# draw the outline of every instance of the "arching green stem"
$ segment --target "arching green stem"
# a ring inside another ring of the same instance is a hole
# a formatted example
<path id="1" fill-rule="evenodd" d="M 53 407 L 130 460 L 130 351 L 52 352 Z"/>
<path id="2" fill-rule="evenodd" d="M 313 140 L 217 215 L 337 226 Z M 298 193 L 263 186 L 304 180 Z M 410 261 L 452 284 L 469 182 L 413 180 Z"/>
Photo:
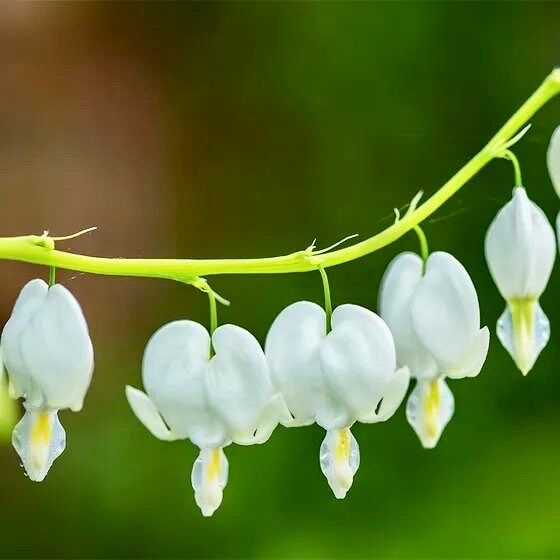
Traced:
<path id="1" fill-rule="evenodd" d="M 323 266 L 319 266 L 319 271 L 321 275 L 323 285 L 325 306 L 326 320 L 326 333 L 330 332 L 331 328 L 332 306 L 329 281 L 327 274 Z"/>
<path id="2" fill-rule="evenodd" d="M 93 274 L 163 278 L 192 283 L 200 276 L 219 274 L 265 274 L 302 272 L 316 270 L 319 265 L 326 268 L 351 261 L 371 253 L 394 242 L 436 211 L 489 162 L 496 157 L 501 157 L 513 137 L 543 105 L 560 92 L 560 69 L 555 69 L 492 138 L 485 147 L 469 161 L 434 194 L 421 205 L 385 230 L 363 241 L 348 247 L 319 254 L 305 250 L 278 257 L 243 259 L 132 259 L 95 257 L 69 253 L 53 249 L 55 238 L 31 235 L 19 237 L 0 238 L 0 259 L 15 260 Z"/>

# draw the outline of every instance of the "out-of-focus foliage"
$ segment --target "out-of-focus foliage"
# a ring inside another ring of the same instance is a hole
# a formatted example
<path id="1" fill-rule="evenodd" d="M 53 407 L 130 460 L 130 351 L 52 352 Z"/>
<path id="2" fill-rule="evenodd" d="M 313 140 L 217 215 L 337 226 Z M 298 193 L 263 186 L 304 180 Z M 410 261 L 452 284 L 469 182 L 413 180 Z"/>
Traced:
<path id="1" fill-rule="evenodd" d="M 392 223 L 392 208 L 408 202 L 420 188 L 430 193 L 475 153 L 560 59 L 559 3 L 225 3 L 7 3 L 0 8 L 2 75 L 0 114 L 0 167 L 2 171 L 2 236 L 49 231 L 60 236 L 96 224 L 98 232 L 60 247 L 103 255 L 208 257 L 265 256 L 306 248 L 316 236 L 323 247 L 353 232 L 364 237 Z M 422 450 L 401 409 L 387 424 L 355 427 L 363 462 L 345 501 L 335 501 L 319 469 L 317 453 L 323 434 L 319 428 L 278 429 L 266 445 L 226 450 L 232 466 L 224 504 L 212 520 L 202 518 L 192 499 L 188 473 L 198 450 L 187 444 L 158 442 L 135 420 L 124 398 L 124 384 L 139 385 L 141 351 L 152 332 L 167 321 L 185 317 L 207 322 L 206 298 L 194 290 L 162 281 L 109 278 L 57 273 L 84 306 L 96 350 L 96 373 L 82 413 L 61 415 L 68 435 L 67 450 L 41 486 L 26 480 L 8 440 L 1 449 L 1 557 L 183 557 L 292 558 L 433 557 L 552 558 L 560 556 L 560 435 L 559 391 L 560 275 L 557 267 L 541 300 L 551 319 L 552 339 L 525 380 L 494 337 L 485 368 L 477 379 L 455 382 L 456 413 L 435 450 Z M 509 163 L 497 160 L 424 225 L 432 248 L 450 251 L 466 266 L 478 289 L 483 323 L 493 327 L 504 306 L 483 261 L 483 239 L 490 220 L 510 196 L 514 178 Z M 215 289 L 233 301 L 230 308 L 220 310 L 220 320 L 248 327 L 263 343 L 267 328 L 280 309 L 299 299 L 322 300 L 319 274 L 209 278 Z M 540 111 L 525 139 L 516 147 L 528 192 L 552 220 L 560 207 L 546 172 L 545 155 L 550 133 L 560 121 L 560 99 Z M 350 302 L 374 308 L 382 270 L 398 251 L 418 248 L 413 233 L 389 248 L 330 272 L 334 303 Z M 33 275 L 47 276 L 48 271 L 17 263 L 2 263 L 0 310 L 3 323 L 22 284 Z"/>

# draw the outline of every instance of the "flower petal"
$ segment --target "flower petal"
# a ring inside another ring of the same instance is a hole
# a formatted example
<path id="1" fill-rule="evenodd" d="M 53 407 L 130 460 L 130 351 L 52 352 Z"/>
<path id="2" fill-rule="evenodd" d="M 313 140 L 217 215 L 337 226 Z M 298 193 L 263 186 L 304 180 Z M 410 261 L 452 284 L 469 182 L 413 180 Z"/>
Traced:
<path id="1" fill-rule="evenodd" d="M 379 298 L 380 315 L 386 322 L 389 327 L 394 338 L 398 366 L 408 366 L 412 376 L 419 378 L 433 378 L 437 373 L 438 365 L 429 352 L 422 345 L 413 327 L 410 309 L 411 298 L 422 277 L 423 261 L 419 256 L 411 252 L 406 252 L 395 257 L 388 267 L 382 279 Z"/>
<path id="2" fill-rule="evenodd" d="M 559 197 L 560 195 L 560 126 L 555 129 L 552 135 L 547 153 L 547 164 L 552 183 Z"/>
<path id="3" fill-rule="evenodd" d="M 26 407 L 26 412 L 18 424 L 14 428 L 12 436 L 12 443 L 22 461 L 24 468 L 31 481 L 41 482 L 46 476 L 55 459 L 64 451 L 66 443 L 66 434 L 58 418 L 57 410 L 43 410 L 30 407 Z"/>
<path id="4" fill-rule="evenodd" d="M 305 425 L 313 422 L 316 411 L 326 406 L 327 396 L 319 359 L 319 348 L 326 335 L 326 315 L 321 307 L 311 302 L 301 301 L 288 306 L 277 316 L 268 333 L 265 346 L 265 352 L 269 367 L 272 381 L 284 396 L 287 406 L 295 420 L 284 425 Z"/>
<path id="5" fill-rule="evenodd" d="M 376 412 L 377 407 L 368 414 L 358 418 L 358 421 L 366 423 L 374 423 L 388 420 L 396 411 L 402 402 L 407 392 L 410 380 L 410 374 L 408 368 L 405 366 L 394 373 L 391 380 L 386 389 L 379 406 L 379 410 Z"/>
<path id="6" fill-rule="evenodd" d="M 337 499 L 343 499 L 352 485 L 354 476 L 359 467 L 360 461 L 360 453 L 358 443 L 349 428 L 344 429 L 328 431 L 321 445 L 320 452 L 320 463 L 321 469 L 327 480 L 334 494 Z"/>
<path id="7" fill-rule="evenodd" d="M 490 337 L 489 329 L 486 326 L 478 331 L 474 338 L 469 351 L 463 361 L 459 366 L 443 369 L 442 372 L 447 377 L 457 379 L 467 377 L 476 377 L 480 372 L 486 359 L 489 347 Z"/>
<path id="8" fill-rule="evenodd" d="M 176 435 L 167 427 L 152 401 L 145 393 L 133 387 L 126 385 L 126 397 L 135 415 L 148 430 L 153 435 L 157 438 L 164 441 L 170 441 L 181 438 Z"/>
<path id="9" fill-rule="evenodd" d="M 320 357 L 325 379 L 332 393 L 348 410 L 350 421 L 347 425 L 352 423 L 359 417 L 371 411 L 381 399 L 395 371 L 396 359 L 393 339 L 388 327 L 379 316 L 365 308 L 355 305 L 342 305 L 336 308 L 332 316 L 332 329 L 321 346 Z"/>
<path id="10" fill-rule="evenodd" d="M 236 440 L 236 443 L 246 445 L 257 444 L 261 444 L 267 441 L 278 424 L 280 420 L 289 423 L 292 419 L 291 415 L 286 407 L 283 396 L 279 393 L 270 398 L 262 413 L 253 436 L 246 441 L 242 441 Z"/>
<path id="11" fill-rule="evenodd" d="M 411 301 L 411 315 L 415 331 L 422 345 L 433 355 L 441 369 L 458 369 L 468 357 L 475 336 L 479 329 L 480 317 L 478 300 L 474 286 L 466 270 L 452 255 L 442 252 L 435 252 L 428 258 L 425 275 L 419 284 Z"/>
<path id="12" fill-rule="evenodd" d="M 75 411 L 80 410 L 92 377 L 93 369 L 93 349 L 84 315 L 76 299 L 64 286 L 57 284 L 49 288 L 40 306 L 36 307 L 21 330 L 19 337 L 19 345 L 21 364 L 30 379 L 31 391 L 25 395 L 27 402 L 33 406 L 44 406 L 57 409 L 69 408 Z M 38 293 L 45 287 L 41 284 L 35 284 Z M 12 343 L 17 344 L 16 338 Z"/>
<path id="13" fill-rule="evenodd" d="M 438 441 L 445 427 L 453 415 L 454 409 L 454 398 L 443 377 L 431 380 L 418 380 L 415 388 L 408 399 L 406 410 L 407 420 L 418 436 L 424 448 L 434 448 Z"/>
<path id="14" fill-rule="evenodd" d="M 546 345 L 550 336 L 550 325 L 548 319 L 539 304 L 538 300 L 514 300 L 509 302 L 497 323 L 497 333 L 500 341 L 510 354 L 523 375 L 527 375 L 534 365 L 540 353 Z"/>
<path id="15" fill-rule="evenodd" d="M 537 299 L 545 289 L 555 261 L 556 247 L 554 232 L 544 212 L 529 199 L 523 187 L 514 188 L 513 198 L 498 213 L 490 226 L 486 236 L 485 245 L 486 260 L 493 278 L 504 299 L 508 300 L 513 298 L 530 299 Z"/>
<path id="16" fill-rule="evenodd" d="M 212 337 L 215 355 L 211 360 L 204 379 L 210 404 L 228 428 L 228 436 L 233 441 L 247 443 L 253 439 L 259 425 L 263 412 L 274 395 L 278 394 L 270 381 L 268 366 L 263 352 L 258 342 L 253 335 L 243 328 L 233 325 L 224 325 L 217 328 Z M 280 413 L 275 419 L 269 418 L 272 429 L 279 423 Z"/>
<path id="17" fill-rule="evenodd" d="M 226 456 L 221 448 L 206 448 L 201 450 L 193 466 L 191 477 L 191 481 L 194 492 L 196 502 L 205 517 L 212 516 L 221 504 L 223 497 L 223 492 L 228 480 L 229 465 Z"/>
<path id="18" fill-rule="evenodd" d="M 228 438 L 226 428 L 209 405 L 203 380 L 206 373 L 210 357 L 210 337 L 204 326 L 192 321 L 182 320 L 169 323 L 158 330 L 147 344 L 142 365 L 144 385 L 147 393 L 167 424 L 174 433 L 181 437 L 187 437 L 200 447 L 219 447 L 225 445 Z"/>

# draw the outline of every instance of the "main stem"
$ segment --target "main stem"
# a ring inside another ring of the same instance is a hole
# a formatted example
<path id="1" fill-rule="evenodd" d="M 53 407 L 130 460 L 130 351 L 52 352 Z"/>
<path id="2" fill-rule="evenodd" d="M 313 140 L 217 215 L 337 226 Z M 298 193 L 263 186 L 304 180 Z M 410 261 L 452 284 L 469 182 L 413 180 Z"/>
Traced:
<path id="1" fill-rule="evenodd" d="M 54 249 L 54 241 L 50 238 L 31 236 L 0 238 L 0 259 L 14 260 L 94 274 L 162 278 L 190 282 L 201 276 L 220 274 L 258 274 L 303 272 L 317 270 L 318 265 L 325 268 L 338 265 L 362 257 L 394 242 L 432 214 L 450 198 L 491 160 L 503 153 L 504 146 L 528 121 L 543 105 L 560 92 L 560 69 L 555 69 L 492 138 L 486 146 L 440 188 L 437 192 L 417 208 L 383 231 L 361 242 L 342 249 L 316 254 L 309 250 L 301 251 L 278 257 L 246 259 L 129 259 L 96 257 L 69 253 Z"/>

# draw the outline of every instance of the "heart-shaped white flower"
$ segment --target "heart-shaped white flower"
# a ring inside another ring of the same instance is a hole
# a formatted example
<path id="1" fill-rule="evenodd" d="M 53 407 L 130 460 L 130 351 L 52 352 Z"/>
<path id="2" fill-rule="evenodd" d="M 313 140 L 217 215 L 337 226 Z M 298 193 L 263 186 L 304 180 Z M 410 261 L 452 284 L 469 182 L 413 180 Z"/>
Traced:
<path id="1" fill-rule="evenodd" d="M 183 320 L 170 323 L 159 329 L 149 341 L 145 351 L 142 370 L 146 394 L 132 387 L 126 387 L 127 398 L 137 417 L 154 436 L 162 440 L 189 439 L 202 450 L 192 470 L 192 481 L 196 501 L 205 516 L 212 515 L 222 501 L 223 489 L 227 482 L 228 463 L 222 448 L 233 442 L 243 445 L 262 443 L 268 439 L 280 420 L 289 417 L 282 397 L 274 388 L 270 380 L 267 362 L 258 341 L 247 331 L 235 325 L 224 325 L 217 328 L 211 338 L 204 326 L 192 321 Z M 215 355 L 210 355 L 213 347 Z"/>
<path id="2" fill-rule="evenodd" d="M 325 310 L 313 303 L 302 301 L 288 306 L 276 318 L 268 333 L 265 349 L 273 383 L 281 390 L 293 418 L 284 424 L 288 426 L 301 426 L 315 422 L 328 431 L 320 451 L 321 467 L 336 497 L 343 498 L 349 489 L 359 464 L 359 447 L 349 429 L 355 421 L 371 423 L 387 420 L 400 405 L 408 387 L 409 375 L 406 369 L 396 370 L 395 348 L 391 334 L 384 322 L 373 312 L 355 305 L 341 305 L 334 310 L 331 320 L 332 329 L 327 335 Z"/>
<path id="3" fill-rule="evenodd" d="M 0 346 L 0 353 L 9 377 L 10 394 L 14 398 L 23 397 L 26 412 L 13 431 L 13 444 L 21 458 L 25 469 L 31 480 L 42 482 L 53 462 L 65 449 L 65 432 L 57 417 L 58 410 L 69 408 L 75 412 L 81 409 L 93 372 L 93 349 L 84 315 L 76 299 L 66 288 L 59 284 L 49 287 L 43 280 L 35 279 L 26 284 L 18 297 L 10 318 L 3 330 Z"/>
<path id="4" fill-rule="evenodd" d="M 419 380 L 407 403 L 407 418 L 425 448 L 433 448 L 454 411 L 454 399 L 444 380 L 445 377 L 453 378 L 474 377 L 479 373 L 486 358 L 489 344 L 489 332 L 487 327 L 480 329 L 480 314 L 478 300 L 474 286 L 466 270 L 452 255 L 442 252 L 435 252 L 429 256 L 426 263 L 415 253 L 407 252 L 399 255 L 390 263 L 383 277 L 379 299 L 380 314 L 387 323 L 394 336 L 398 366 L 408 366 L 412 376 Z"/>

